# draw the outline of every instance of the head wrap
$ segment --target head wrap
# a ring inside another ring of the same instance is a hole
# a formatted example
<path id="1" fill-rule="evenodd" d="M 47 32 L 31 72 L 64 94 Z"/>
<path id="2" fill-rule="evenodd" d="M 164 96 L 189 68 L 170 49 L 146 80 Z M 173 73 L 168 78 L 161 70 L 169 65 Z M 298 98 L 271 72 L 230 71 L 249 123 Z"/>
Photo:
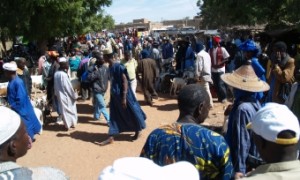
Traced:
<path id="1" fill-rule="evenodd" d="M 258 49 L 254 41 L 250 40 L 251 39 L 248 39 L 239 46 L 239 49 L 243 51 L 253 52 L 255 56 L 257 54 L 259 50 Z"/>
<path id="2" fill-rule="evenodd" d="M 202 42 L 198 42 L 197 44 L 196 42 L 196 48 L 195 49 L 196 53 L 198 53 L 202 50 L 204 49 L 203 43 Z"/>
<path id="3" fill-rule="evenodd" d="M 221 39 L 221 37 L 219 36 L 213 36 L 213 41 L 217 43 L 220 43 Z"/>

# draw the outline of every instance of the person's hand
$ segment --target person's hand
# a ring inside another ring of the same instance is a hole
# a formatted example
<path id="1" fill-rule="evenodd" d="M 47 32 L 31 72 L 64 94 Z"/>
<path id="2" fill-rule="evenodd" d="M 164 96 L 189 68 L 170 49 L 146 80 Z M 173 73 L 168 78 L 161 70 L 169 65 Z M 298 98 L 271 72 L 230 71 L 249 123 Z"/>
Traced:
<path id="1" fill-rule="evenodd" d="M 125 110 L 127 107 L 127 103 L 126 98 L 123 98 L 122 101 L 122 106 Z"/>
<path id="2" fill-rule="evenodd" d="M 240 172 L 236 172 L 235 175 L 234 179 L 242 179 L 244 176 L 244 174 Z"/>

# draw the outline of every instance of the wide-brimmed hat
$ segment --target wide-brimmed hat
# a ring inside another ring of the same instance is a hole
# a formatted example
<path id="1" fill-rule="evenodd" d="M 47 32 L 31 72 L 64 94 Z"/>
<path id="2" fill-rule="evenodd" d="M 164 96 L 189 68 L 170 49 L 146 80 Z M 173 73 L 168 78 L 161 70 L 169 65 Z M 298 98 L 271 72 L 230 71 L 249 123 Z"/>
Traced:
<path id="1" fill-rule="evenodd" d="M 268 84 L 260 79 L 259 78 L 255 73 L 255 72 L 251 64 L 247 65 L 244 65 L 239 68 L 231 73 L 226 73 L 221 76 L 221 79 L 227 84 L 235 88 L 246 91 L 251 92 L 260 92 L 269 90 L 270 88 Z"/>
<path id="2" fill-rule="evenodd" d="M 239 46 L 239 49 L 243 51 L 247 51 L 254 52 L 256 54 L 258 51 L 258 49 L 254 41 L 253 41 L 249 39 L 248 39 Z"/>

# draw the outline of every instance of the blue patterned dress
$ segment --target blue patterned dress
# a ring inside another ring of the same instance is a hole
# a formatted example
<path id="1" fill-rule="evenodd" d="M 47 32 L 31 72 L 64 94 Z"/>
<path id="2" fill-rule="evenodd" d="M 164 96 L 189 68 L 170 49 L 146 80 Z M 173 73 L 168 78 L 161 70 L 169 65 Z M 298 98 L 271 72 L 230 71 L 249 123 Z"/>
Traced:
<path id="1" fill-rule="evenodd" d="M 201 179 L 222 179 L 224 180 L 233 178 L 233 166 L 231 161 L 229 148 L 223 137 L 216 133 L 202 126 L 194 124 L 184 124 L 175 123 L 163 126 L 151 132 L 141 152 L 141 157 L 145 157 L 151 159 L 157 164 L 162 166 L 180 161 L 187 161 L 195 165 L 195 166 L 199 171 Z"/>

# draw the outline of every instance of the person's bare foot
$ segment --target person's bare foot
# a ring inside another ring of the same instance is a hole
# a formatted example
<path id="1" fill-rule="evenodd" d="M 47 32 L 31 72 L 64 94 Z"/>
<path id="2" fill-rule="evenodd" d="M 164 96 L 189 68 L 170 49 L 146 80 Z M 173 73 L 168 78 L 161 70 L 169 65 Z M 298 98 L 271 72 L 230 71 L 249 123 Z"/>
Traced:
<path id="1" fill-rule="evenodd" d="M 114 138 L 113 137 L 109 137 L 108 139 L 99 143 L 100 146 L 104 146 L 110 144 L 112 144 L 114 142 Z"/>

